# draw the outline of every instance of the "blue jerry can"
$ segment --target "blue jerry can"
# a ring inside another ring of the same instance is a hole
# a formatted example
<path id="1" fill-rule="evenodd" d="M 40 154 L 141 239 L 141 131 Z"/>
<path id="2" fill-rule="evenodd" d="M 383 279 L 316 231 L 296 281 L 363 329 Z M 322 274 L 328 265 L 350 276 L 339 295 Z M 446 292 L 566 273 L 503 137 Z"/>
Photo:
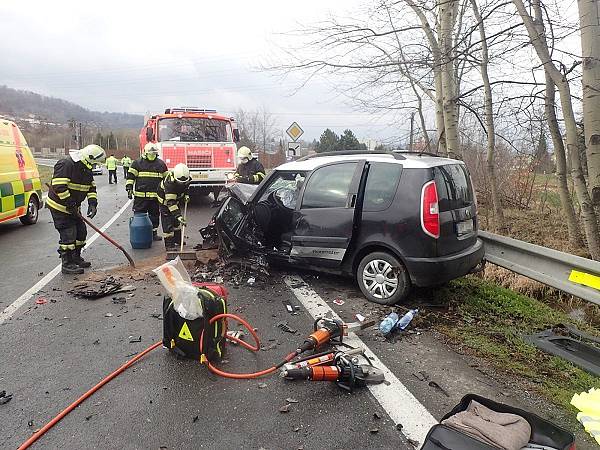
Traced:
<path id="1" fill-rule="evenodd" d="M 131 216 L 129 222 L 130 242 L 133 249 L 146 249 L 152 247 L 153 237 L 153 227 L 151 221 L 147 212 L 136 212 L 132 218 Z"/>

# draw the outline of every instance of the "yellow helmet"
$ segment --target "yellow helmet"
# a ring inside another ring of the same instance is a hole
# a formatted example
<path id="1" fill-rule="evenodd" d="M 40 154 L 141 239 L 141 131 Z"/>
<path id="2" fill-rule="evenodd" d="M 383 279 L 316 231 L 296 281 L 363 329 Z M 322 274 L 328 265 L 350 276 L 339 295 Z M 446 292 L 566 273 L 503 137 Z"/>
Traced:
<path id="1" fill-rule="evenodd" d="M 191 182 L 191 178 L 189 169 L 187 165 L 183 163 L 179 163 L 172 170 L 174 178 L 177 183 L 185 184 L 189 184 Z"/>
<path id="2" fill-rule="evenodd" d="M 88 164 L 97 163 L 103 163 L 106 158 L 106 154 L 103 148 L 96 144 L 92 144 L 86 146 L 80 150 L 80 159 Z"/>
<path id="3" fill-rule="evenodd" d="M 253 158 L 251 150 L 248 147 L 244 146 L 243 146 L 238 149 L 237 157 L 241 160 L 244 158 L 246 158 L 249 160 Z"/>
<path id="4" fill-rule="evenodd" d="M 150 160 L 155 160 L 158 155 L 158 147 L 156 143 L 150 142 L 144 146 L 144 157 L 145 157 Z"/>

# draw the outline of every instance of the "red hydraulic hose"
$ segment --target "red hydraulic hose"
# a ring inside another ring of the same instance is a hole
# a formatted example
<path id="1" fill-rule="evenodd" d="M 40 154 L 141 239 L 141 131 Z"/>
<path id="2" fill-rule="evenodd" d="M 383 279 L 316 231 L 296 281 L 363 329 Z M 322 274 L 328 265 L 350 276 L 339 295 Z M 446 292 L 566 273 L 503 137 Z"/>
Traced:
<path id="1" fill-rule="evenodd" d="M 283 361 L 277 365 L 271 367 L 261 371 L 249 373 L 232 373 L 223 371 L 214 366 L 211 362 L 207 360 L 206 364 L 210 371 L 222 377 L 236 379 L 252 379 L 267 375 L 275 371 L 298 355 L 297 350 L 287 355 Z M 254 346 L 239 339 L 231 336 L 227 336 L 227 339 L 238 343 L 248 349 L 255 352 L 260 351 L 260 342 L 258 336 L 252 327 L 243 319 L 235 315 L 226 313 L 216 315 L 212 318 L 209 323 L 212 324 L 216 321 L 223 318 L 227 318 L 235 320 L 242 324 L 252 336 L 256 345 Z M 200 351 L 203 355 L 203 332 L 200 338 Z"/>
<path id="2" fill-rule="evenodd" d="M 98 390 L 110 381 L 123 372 L 137 361 L 153 350 L 162 345 L 162 341 L 159 341 L 140 353 L 113 372 L 89 390 L 61 412 L 43 427 L 36 432 L 19 447 L 18 450 L 23 450 L 28 448 L 49 430 L 63 418 Z"/>

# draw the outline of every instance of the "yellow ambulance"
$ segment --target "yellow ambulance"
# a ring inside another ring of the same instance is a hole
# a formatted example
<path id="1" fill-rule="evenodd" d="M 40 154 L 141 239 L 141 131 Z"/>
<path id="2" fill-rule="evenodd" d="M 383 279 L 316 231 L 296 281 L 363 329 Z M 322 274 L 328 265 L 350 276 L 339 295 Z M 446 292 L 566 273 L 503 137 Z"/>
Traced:
<path id="1" fill-rule="evenodd" d="M 43 206 L 42 187 L 36 163 L 24 137 L 15 123 L 0 116 L 0 223 L 17 218 L 24 224 L 31 225 L 37 222 L 39 209 Z"/>

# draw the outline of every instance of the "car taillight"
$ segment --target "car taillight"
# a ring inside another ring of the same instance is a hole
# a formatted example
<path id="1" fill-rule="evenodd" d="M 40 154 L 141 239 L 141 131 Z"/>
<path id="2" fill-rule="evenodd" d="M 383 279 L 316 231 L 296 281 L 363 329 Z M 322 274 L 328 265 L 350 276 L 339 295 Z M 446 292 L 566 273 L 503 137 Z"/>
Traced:
<path id="1" fill-rule="evenodd" d="M 434 238 L 439 238 L 440 232 L 439 214 L 438 197 L 436 185 L 434 181 L 430 181 L 423 186 L 421 198 L 421 223 L 423 231 L 428 235 Z"/>

